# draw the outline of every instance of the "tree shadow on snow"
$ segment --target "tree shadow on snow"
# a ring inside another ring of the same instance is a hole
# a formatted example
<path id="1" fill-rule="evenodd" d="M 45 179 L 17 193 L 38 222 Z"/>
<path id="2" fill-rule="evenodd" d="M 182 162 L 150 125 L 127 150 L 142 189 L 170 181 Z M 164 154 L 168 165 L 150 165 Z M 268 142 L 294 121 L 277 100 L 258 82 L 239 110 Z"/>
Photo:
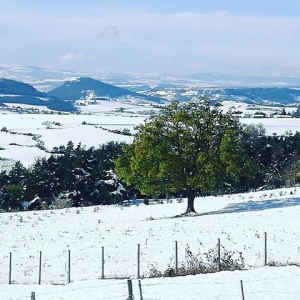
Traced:
<path id="1" fill-rule="evenodd" d="M 240 203 L 235 203 L 227 205 L 227 206 L 220 210 L 197 214 L 198 216 L 207 215 L 223 214 L 232 213 L 248 212 L 255 211 L 260 211 L 269 209 L 280 208 L 295 206 L 300 205 L 300 198 L 289 198 L 285 199 L 275 199 L 260 201 L 251 201 Z"/>

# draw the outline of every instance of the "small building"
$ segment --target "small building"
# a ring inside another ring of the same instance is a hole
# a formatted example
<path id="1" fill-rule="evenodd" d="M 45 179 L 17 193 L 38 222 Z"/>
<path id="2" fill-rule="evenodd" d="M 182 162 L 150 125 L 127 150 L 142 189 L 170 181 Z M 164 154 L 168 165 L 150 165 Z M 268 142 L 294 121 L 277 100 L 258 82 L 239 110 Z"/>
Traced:
<path id="1" fill-rule="evenodd" d="M 262 112 L 255 112 L 253 116 L 253 118 L 266 118 L 266 114 Z"/>

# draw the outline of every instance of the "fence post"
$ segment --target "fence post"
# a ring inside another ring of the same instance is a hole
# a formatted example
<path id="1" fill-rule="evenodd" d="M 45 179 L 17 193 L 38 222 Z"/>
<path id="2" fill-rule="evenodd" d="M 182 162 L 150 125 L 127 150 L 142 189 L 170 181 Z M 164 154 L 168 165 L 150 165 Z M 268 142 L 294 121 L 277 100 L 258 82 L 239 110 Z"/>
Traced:
<path id="1" fill-rule="evenodd" d="M 102 247 L 102 259 L 101 274 L 101 279 L 104 279 L 104 247 Z"/>
<path id="2" fill-rule="evenodd" d="M 143 300 L 142 291 L 141 280 L 138 280 L 140 295 L 140 300 Z"/>
<path id="3" fill-rule="evenodd" d="M 35 296 L 35 292 L 32 292 L 31 295 L 31 300 L 35 300 L 36 299 Z"/>
<path id="4" fill-rule="evenodd" d="M 243 282 L 244 281 L 240 280 L 241 286 L 242 300 L 245 300 L 244 295 Z"/>
<path id="5" fill-rule="evenodd" d="M 12 254 L 10 251 L 9 264 L 9 284 L 11 284 L 11 280 L 12 270 Z"/>
<path id="6" fill-rule="evenodd" d="M 178 243 L 179 242 L 175 241 L 175 270 L 177 273 L 178 269 Z"/>
<path id="7" fill-rule="evenodd" d="M 266 267 L 267 263 L 267 234 L 265 231 L 264 235 L 265 239 L 264 252 L 264 264 Z"/>
<path id="8" fill-rule="evenodd" d="M 140 244 L 138 244 L 138 249 L 137 260 L 138 258 L 137 265 L 137 269 L 138 267 L 137 272 L 137 277 L 139 280 L 140 276 Z"/>
<path id="9" fill-rule="evenodd" d="M 221 252 L 220 254 L 221 250 L 220 238 L 218 238 L 218 262 L 217 271 L 220 271 L 221 259 Z"/>
<path id="10" fill-rule="evenodd" d="M 133 291 L 132 286 L 132 282 L 129 278 L 129 280 L 127 280 L 128 286 L 128 292 L 129 296 L 128 296 L 127 300 L 133 300 Z"/>
<path id="11" fill-rule="evenodd" d="M 40 251 L 39 266 L 39 278 L 38 283 L 40 286 L 41 282 L 41 275 L 42 261 L 42 252 Z"/>
<path id="12" fill-rule="evenodd" d="M 71 270 L 71 265 L 70 267 L 71 263 L 70 254 L 70 250 L 68 250 L 68 282 L 69 284 L 71 280 L 71 276 L 70 272 Z"/>

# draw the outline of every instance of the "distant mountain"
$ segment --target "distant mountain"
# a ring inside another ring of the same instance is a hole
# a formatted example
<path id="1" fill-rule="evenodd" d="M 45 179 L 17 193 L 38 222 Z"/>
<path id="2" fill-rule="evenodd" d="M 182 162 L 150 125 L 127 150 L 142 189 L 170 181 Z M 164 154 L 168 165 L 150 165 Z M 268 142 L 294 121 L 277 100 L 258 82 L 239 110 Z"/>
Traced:
<path id="1" fill-rule="evenodd" d="M 178 87 L 188 86 L 201 87 L 223 87 L 227 88 L 232 87 L 300 87 L 300 77 L 283 76 L 279 77 L 269 76 L 244 76 L 215 73 L 201 73 L 180 75 L 141 73 L 118 73 L 99 71 L 90 72 L 86 71 L 63 70 L 51 69 L 29 66 L 12 66 L 6 65 L 0 67 L 0 77 L 11 79 L 28 83 L 33 86 L 38 90 L 43 91 L 49 91 L 59 86 L 64 82 L 81 77 L 89 77 L 101 80 L 107 83 L 125 88 L 134 89 L 139 86 L 146 85 L 153 87 L 162 84 L 174 84 Z"/>
<path id="2" fill-rule="evenodd" d="M 47 92 L 52 90 L 60 86 L 67 81 L 71 81 L 81 77 L 88 77 L 103 81 L 105 83 L 139 92 L 141 90 L 138 86 L 143 85 L 148 87 L 163 83 L 167 84 L 171 82 L 175 82 L 181 85 L 185 83 L 187 84 L 193 82 L 189 79 L 185 80 L 175 76 L 155 74 L 139 73 L 117 73 L 100 71 L 90 72 L 84 71 L 64 70 L 48 69 L 31 66 L 15 66 L 0 66 L 0 77 L 21 81 L 31 85 L 40 91 Z"/>
<path id="3" fill-rule="evenodd" d="M 0 90 L 1 94 L 12 95 L 29 95 L 38 97 L 42 97 L 43 93 L 40 92 L 30 85 L 25 83 L 3 78 L 0 78 Z"/>
<path id="4" fill-rule="evenodd" d="M 190 80 L 194 80 L 195 82 L 202 83 L 202 85 L 217 87 L 261 87 L 265 88 L 272 87 L 300 87 L 300 78 L 294 77 L 274 77 L 252 76 L 240 76 L 223 74 L 213 73 L 198 73 L 196 74 L 189 74 L 184 76 L 185 79 Z"/>
<path id="5" fill-rule="evenodd" d="M 249 104 L 272 105 L 284 105 L 291 104 L 298 105 L 300 102 L 300 89 L 298 88 L 275 87 L 271 88 L 231 88 L 196 88 L 192 87 L 186 88 L 170 88 L 162 86 L 158 86 L 146 92 L 148 95 L 155 96 L 159 96 L 169 101 L 173 100 L 186 101 L 197 99 L 202 96 L 206 96 L 215 101 L 220 101 L 227 100 L 247 103 Z"/>
<path id="6" fill-rule="evenodd" d="M 111 100 L 122 99 L 134 98 L 135 100 L 146 101 L 151 101 L 159 103 L 164 102 L 161 98 L 157 96 L 146 95 L 137 93 L 120 87 L 117 87 L 89 77 L 80 77 L 78 79 L 66 82 L 62 85 L 47 93 L 47 95 L 57 97 L 66 100 L 72 100 L 87 99 L 91 100 L 102 99 L 107 99 Z"/>
<path id="7" fill-rule="evenodd" d="M 0 66 L 0 76 L 28 83 L 38 90 L 43 92 L 52 91 L 46 96 L 62 93 L 62 95 L 56 97 L 68 99 L 96 97 L 105 97 L 110 98 L 121 97 L 125 98 L 127 96 L 139 99 L 149 100 L 158 102 L 162 99 L 170 100 L 175 99 L 182 101 L 187 101 L 205 95 L 217 100 L 221 100 L 225 99 L 253 103 L 267 104 L 270 103 L 283 105 L 289 103 L 297 104 L 299 101 L 299 96 L 300 78 L 292 77 L 237 76 L 233 75 L 213 73 L 202 73 L 181 75 L 133 73 L 89 72 L 84 72 L 65 70 L 53 70 L 36 67 L 14 66 Z M 72 96 L 68 87 L 71 83 L 75 90 Z M 83 83 L 82 78 L 86 78 L 91 77 Z M 81 78 L 79 82 L 77 78 Z"/>
<path id="8" fill-rule="evenodd" d="M 28 84 L 10 79 L 0 78 L 0 106 L 5 106 L 5 103 L 13 103 L 17 104 L 17 103 L 30 105 L 45 106 L 52 110 L 67 111 L 74 111 L 75 109 L 73 103 L 62 100 L 58 98 L 49 96 L 41 92 L 36 90 L 35 88 Z"/>
<path id="9" fill-rule="evenodd" d="M 275 105 L 300 104 L 300 89 L 295 88 L 277 87 L 271 88 L 237 88 L 219 89 L 203 90 L 202 94 L 214 100 L 232 100 L 239 101 L 251 104 L 251 103 L 265 105 Z"/>
<path id="10" fill-rule="evenodd" d="M 80 72 L 65 70 L 52 70 L 38 67 L 26 66 L 0 66 L 0 77 L 14 80 L 19 81 L 30 84 L 38 90 L 45 92 L 55 88 L 59 86 L 66 81 L 81 76 L 91 76 L 84 72 Z"/>

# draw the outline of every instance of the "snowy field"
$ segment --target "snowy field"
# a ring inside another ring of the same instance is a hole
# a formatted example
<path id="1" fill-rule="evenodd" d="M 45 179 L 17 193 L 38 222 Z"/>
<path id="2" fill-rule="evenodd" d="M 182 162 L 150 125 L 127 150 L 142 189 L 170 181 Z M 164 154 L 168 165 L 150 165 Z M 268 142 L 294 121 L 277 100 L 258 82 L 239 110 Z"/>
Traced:
<path id="1" fill-rule="evenodd" d="M 140 245 L 140 273 L 144 300 L 175 300 L 202 299 L 231 300 L 242 299 L 240 284 L 242 279 L 246 300 L 268 299 L 292 300 L 300 298 L 300 268 L 296 266 L 276 267 L 264 267 L 265 231 L 267 235 L 267 262 L 300 263 L 300 187 L 286 189 L 255 192 L 237 195 L 197 198 L 195 207 L 200 216 L 173 218 L 185 211 L 186 203 L 173 202 L 150 206 L 110 207 L 102 206 L 46 211 L 11 213 L 0 214 L 0 300 L 30 300 L 32 291 L 36 293 L 36 300 L 89 300 L 128 299 L 127 278 L 132 278 L 134 299 L 139 299 L 137 260 L 138 245 Z M 36 147 L 38 142 L 50 150 L 56 146 L 65 145 L 70 141 L 90 147 L 96 147 L 111 140 L 130 142 L 133 137 L 112 133 L 107 130 L 127 128 L 133 133 L 135 126 L 143 122 L 153 107 L 128 104 L 106 102 L 101 104 L 82 107 L 82 115 L 26 114 L 9 113 L 0 110 L 0 129 L 7 128 L 0 132 L 0 161 L 4 167 L 11 160 L 19 160 L 27 167 L 38 157 L 50 155 Z M 200 258 L 211 249 L 216 249 L 218 238 L 227 251 L 242 252 L 246 266 L 244 271 L 226 271 L 212 274 L 170 278 L 148 278 L 151 268 L 162 272 L 175 264 L 175 242 L 177 242 L 179 264 L 186 263 L 185 250 L 187 245 L 194 255 Z M 283 134 L 287 131 L 300 132 L 300 119 L 241 119 L 241 123 L 264 124 L 268 134 Z M 41 285 L 38 285 L 40 252 L 42 254 Z M 11 284 L 8 284 L 10 253 L 12 261 Z M 68 256 L 70 252 L 72 273 L 68 274 Z M 104 251 L 104 269 L 102 269 L 102 251 Z M 72 283 L 67 284 L 69 274 Z M 37 136 L 34 140 L 29 133 Z M 106 279 L 101 279 L 103 271 Z"/>
<path id="2" fill-rule="evenodd" d="M 76 147 L 80 142 L 82 146 L 91 147 L 97 147 L 101 144 L 111 141 L 128 142 L 132 141 L 133 137 L 111 132 L 111 130 L 119 130 L 127 129 L 134 134 L 134 127 L 142 123 L 150 114 L 158 111 L 150 105 L 133 104 L 109 101 L 103 101 L 95 105 L 80 106 L 81 114 L 75 115 L 41 114 L 26 114 L 10 113 L 0 109 L 0 159 L 0 172 L 1 170 L 1 165 L 10 164 L 5 160 L 21 161 L 24 166 L 28 167 L 39 157 L 49 157 L 50 154 L 36 147 L 39 142 L 48 150 L 67 144 L 71 140 Z M 240 121 L 246 124 L 257 124 L 262 123 L 266 128 L 266 133 L 271 135 L 275 133 L 278 135 L 284 134 L 288 131 L 295 132 L 300 130 L 300 119 L 288 118 L 279 119 L 271 118 L 258 119 L 252 118 L 241 118 Z M 244 104 L 238 104 L 237 110 L 244 110 L 248 107 Z M 38 135 L 38 141 L 27 135 L 32 134 Z M 224 108 L 225 111 L 234 104 L 230 102 Z M 8 131 L 3 131 L 4 127 Z"/>
<path id="3" fill-rule="evenodd" d="M 134 133 L 134 127 L 142 123 L 146 116 L 140 113 L 132 114 L 127 113 L 123 114 L 114 112 L 112 106 L 111 111 L 106 107 L 98 106 L 97 112 L 86 114 L 73 115 L 43 114 L 29 114 L 7 113 L 0 110 L 0 150 L 0 158 L 10 159 L 15 161 L 20 160 L 25 166 L 29 166 L 39 157 L 48 157 L 51 155 L 35 146 L 40 142 L 47 150 L 51 150 L 55 147 L 64 146 L 71 140 L 76 147 L 80 142 L 82 146 L 91 147 L 99 147 L 99 145 L 111 141 L 130 142 L 134 139 L 130 136 L 127 136 L 110 132 L 109 130 L 127 129 Z M 34 140 L 29 134 L 38 135 L 38 140 Z M 91 110 L 96 109 L 96 105 L 92 105 Z M 8 129 L 3 132 L 3 128 Z"/>
<path id="4" fill-rule="evenodd" d="M 104 206 L 77 208 L 47 211 L 9 213 L 0 214 L 0 230 L 2 238 L 0 244 L 0 290 L 1 300 L 17 300 L 30 299 L 31 292 L 35 292 L 36 300 L 62 300 L 85 299 L 91 300 L 128 299 L 127 278 L 132 278 L 133 284 L 134 299 L 140 299 L 137 275 L 137 249 L 140 244 L 140 275 L 144 300 L 167 299 L 209 299 L 229 300 L 242 299 L 240 281 L 243 281 L 245 299 L 249 300 L 260 299 L 265 300 L 278 299 L 291 300 L 300 298 L 300 268 L 296 266 L 276 267 L 264 266 L 265 231 L 267 235 L 267 261 L 299 263 L 300 247 L 300 187 L 284 189 L 255 192 L 237 195 L 197 198 L 195 207 L 200 216 L 172 218 L 184 212 L 186 205 L 185 200 L 181 203 L 174 202 L 147 206 L 142 205 L 126 207 Z M 175 244 L 177 240 L 179 266 L 186 261 L 185 250 L 187 244 L 194 255 L 203 254 L 217 245 L 217 238 L 228 251 L 240 251 L 245 259 L 246 271 L 223 271 L 218 273 L 172 278 L 148 278 L 151 267 L 163 271 L 175 264 Z M 38 286 L 40 250 L 42 254 L 41 285 Z M 10 252 L 12 259 L 11 285 L 8 285 Z M 69 252 L 71 257 L 70 275 L 71 283 L 67 284 L 68 276 L 68 262 Z M 102 273 L 102 249 L 104 249 L 104 271 L 105 279 L 101 279 Z"/>

